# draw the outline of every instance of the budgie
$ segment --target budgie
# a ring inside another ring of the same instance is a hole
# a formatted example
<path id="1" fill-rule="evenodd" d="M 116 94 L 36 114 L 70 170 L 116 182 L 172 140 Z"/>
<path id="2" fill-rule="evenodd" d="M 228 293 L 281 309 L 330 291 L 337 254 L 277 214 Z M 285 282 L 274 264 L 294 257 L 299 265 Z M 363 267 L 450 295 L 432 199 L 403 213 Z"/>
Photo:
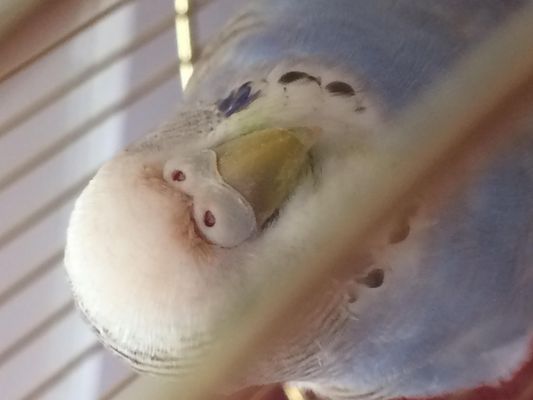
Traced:
<path id="1" fill-rule="evenodd" d="M 341 170 L 354 182 L 369 174 L 368 161 L 386 149 L 387 133 L 380 128 L 397 116 L 427 88 L 444 77 L 457 62 L 523 6 L 527 0 L 255 0 L 248 3 L 203 52 L 181 105 L 173 118 L 102 166 L 78 199 L 68 229 L 65 264 L 77 304 L 105 344 L 140 371 L 168 376 L 184 374 L 196 366 L 217 335 L 210 327 L 225 318 L 221 306 L 228 295 L 270 273 L 254 267 L 254 256 L 284 248 L 288 265 L 303 252 L 317 254 L 324 249 L 299 240 L 304 229 L 320 229 L 320 219 L 335 211 L 319 200 L 325 191 L 342 191 Z M 463 165 L 464 182 L 455 186 L 457 170 L 434 192 L 422 195 L 391 223 L 362 259 L 353 260 L 361 273 L 335 280 L 306 317 L 305 335 L 292 335 L 240 377 L 241 386 L 287 381 L 329 399 L 425 399 L 469 392 L 473 399 L 506 398 L 498 388 L 512 391 L 512 382 L 528 380 L 533 334 L 533 135 L 531 131 L 511 141 L 487 159 L 475 154 Z"/>

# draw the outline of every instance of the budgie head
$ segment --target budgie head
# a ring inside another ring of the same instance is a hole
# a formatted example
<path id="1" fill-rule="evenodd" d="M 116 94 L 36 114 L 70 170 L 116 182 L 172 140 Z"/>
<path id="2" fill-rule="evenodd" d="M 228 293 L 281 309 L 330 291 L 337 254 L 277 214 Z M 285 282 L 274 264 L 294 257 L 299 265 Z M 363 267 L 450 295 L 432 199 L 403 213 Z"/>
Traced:
<path id="1" fill-rule="evenodd" d="M 522 4 L 524 0 L 417 1 L 273 0 L 251 2 L 204 54 L 204 61 L 197 65 L 186 104 L 171 121 L 106 163 L 79 197 L 69 225 L 65 263 L 75 297 L 85 316 L 106 344 L 140 371 L 171 376 L 192 372 L 216 340 L 220 327 L 231 327 L 231 316 L 245 309 L 259 283 L 280 281 L 280 269 L 301 266 L 300 259 L 318 257 L 329 244 L 308 232 L 323 232 L 328 220 L 340 221 L 347 212 L 336 199 L 356 199 L 353 191 L 368 187 L 380 157 L 393 178 L 397 165 L 388 156 L 403 134 L 392 122 L 421 92 L 451 71 L 454 64 Z M 255 365 L 236 379 L 238 385 L 290 381 L 333 399 L 373 399 L 424 398 L 511 381 L 529 358 L 532 337 L 531 218 L 533 140 L 528 136 L 490 152 L 476 151 L 445 172 L 432 186 L 382 225 L 376 235 L 354 245 L 360 252 L 333 265 L 343 276 L 328 276 L 325 289 L 294 313 L 294 322 L 260 353 Z"/>
<path id="2" fill-rule="evenodd" d="M 191 106 L 169 123 L 123 152 L 102 167 L 77 201 L 68 232 L 66 265 L 75 296 L 83 312 L 105 343 L 128 360 L 139 370 L 166 375 L 181 374 L 196 364 L 215 336 L 214 326 L 225 319 L 224 306 L 230 295 L 261 279 L 270 272 L 255 268 L 254 260 L 284 250 L 287 266 L 304 252 L 321 251 L 302 238 L 301 231 L 320 229 L 320 221 L 336 210 L 325 208 L 323 193 L 342 193 L 342 171 L 353 171 L 343 177 L 351 179 L 364 169 L 376 144 L 373 135 L 380 118 L 375 104 L 362 83 L 332 69 L 293 64 L 279 66 L 253 80 L 240 83 L 215 104 Z M 303 378 L 293 368 L 309 361 L 313 354 L 301 358 L 302 348 L 295 345 L 278 351 L 286 361 L 282 369 L 274 356 L 262 376 L 248 379 L 253 382 Z M 323 323 L 339 313 L 338 302 L 345 293 L 336 292 L 306 317 L 305 330 L 310 338 L 330 335 L 332 326 Z"/>

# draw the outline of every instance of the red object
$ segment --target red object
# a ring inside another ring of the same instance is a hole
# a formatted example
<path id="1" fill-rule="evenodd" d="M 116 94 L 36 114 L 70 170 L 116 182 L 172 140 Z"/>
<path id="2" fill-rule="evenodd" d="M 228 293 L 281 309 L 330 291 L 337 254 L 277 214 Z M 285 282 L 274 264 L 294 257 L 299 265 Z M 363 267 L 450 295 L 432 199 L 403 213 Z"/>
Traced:
<path id="1" fill-rule="evenodd" d="M 533 400 L 533 350 L 530 358 L 511 379 L 501 381 L 498 385 L 481 387 L 460 393 L 456 393 L 439 397 L 423 398 L 404 398 L 396 400 Z"/>

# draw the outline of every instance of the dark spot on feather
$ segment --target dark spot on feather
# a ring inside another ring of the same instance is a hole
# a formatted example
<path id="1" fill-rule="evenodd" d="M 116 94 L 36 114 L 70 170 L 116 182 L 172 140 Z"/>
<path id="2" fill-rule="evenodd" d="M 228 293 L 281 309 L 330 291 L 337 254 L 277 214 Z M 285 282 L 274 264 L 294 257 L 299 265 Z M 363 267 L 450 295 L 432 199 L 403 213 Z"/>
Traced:
<path id="1" fill-rule="evenodd" d="M 292 83 L 296 81 L 303 80 L 308 80 L 313 81 L 319 85 L 320 87 L 321 83 L 321 82 L 320 78 L 310 75 L 304 72 L 298 71 L 291 71 L 284 74 L 279 78 L 278 82 L 282 84 L 287 84 Z"/>
<path id="2" fill-rule="evenodd" d="M 384 271 L 381 269 L 373 269 L 363 278 L 359 279 L 358 282 L 370 288 L 377 288 L 381 286 L 384 282 Z"/>
<path id="3" fill-rule="evenodd" d="M 355 91 L 352 86 L 344 82 L 340 81 L 335 81 L 330 83 L 326 86 L 326 90 L 335 95 L 350 97 L 355 96 Z"/>
<path id="4" fill-rule="evenodd" d="M 305 79 L 308 77 L 308 74 L 304 72 L 296 71 L 291 71 L 284 74 L 279 78 L 278 82 L 284 84 L 288 84 L 298 80 Z"/>

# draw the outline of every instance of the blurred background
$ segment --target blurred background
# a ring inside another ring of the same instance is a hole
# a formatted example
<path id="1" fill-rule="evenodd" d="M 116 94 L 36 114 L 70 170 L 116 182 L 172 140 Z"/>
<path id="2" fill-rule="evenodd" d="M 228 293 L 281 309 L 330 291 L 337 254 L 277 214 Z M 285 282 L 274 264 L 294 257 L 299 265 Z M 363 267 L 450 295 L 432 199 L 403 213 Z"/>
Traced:
<path id="1" fill-rule="evenodd" d="M 99 165 L 133 140 L 145 134 L 161 123 L 176 109 L 181 97 L 182 85 L 178 63 L 174 5 L 172 0 L 1 0 L 0 5 L 0 400 L 30 399 L 69 400 L 112 399 L 136 377 L 120 360 L 101 347 L 74 307 L 62 265 L 63 249 L 68 218 L 75 198 Z M 192 63 L 207 41 L 245 0 L 192 0 L 181 2 L 181 35 L 182 45 L 192 44 Z M 191 69 L 184 68 L 180 73 L 185 81 Z M 187 58 L 182 49 L 181 58 Z"/>

